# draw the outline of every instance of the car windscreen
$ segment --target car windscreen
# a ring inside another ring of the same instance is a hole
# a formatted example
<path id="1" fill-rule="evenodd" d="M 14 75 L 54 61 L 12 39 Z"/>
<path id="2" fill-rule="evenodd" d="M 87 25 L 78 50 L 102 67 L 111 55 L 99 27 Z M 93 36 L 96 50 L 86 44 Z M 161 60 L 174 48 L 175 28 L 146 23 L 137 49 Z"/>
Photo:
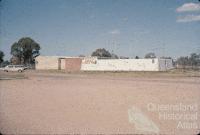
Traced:
<path id="1" fill-rule="evenodd" d="M 18 68 L 22 68 L 24 66 L 22 65 L 17 65 L 14 67 Z"/>

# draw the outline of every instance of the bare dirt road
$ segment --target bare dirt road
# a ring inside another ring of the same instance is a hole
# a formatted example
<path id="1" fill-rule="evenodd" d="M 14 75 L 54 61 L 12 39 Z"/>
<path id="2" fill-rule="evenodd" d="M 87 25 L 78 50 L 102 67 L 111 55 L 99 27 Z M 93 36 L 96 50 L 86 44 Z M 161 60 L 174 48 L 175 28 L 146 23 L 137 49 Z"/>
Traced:
<path id="1" fill-rule="evenodd" d="M 106 74 L 102 73 L 92 74 L 85 73 L 75 74 L 47 73 L 36 73 L 23 73 L 27 78 L 14 79 L 10 80 L 0 80 L 0 132 L 4 134 L 169 134 L 181 134 L 190 135 L 200 133 L 200 105 L 200 77 L 153 76 L 149 75 L 132 76 L 124 74 Z M 4 72 L 2 76 L 7 76 Z"/>

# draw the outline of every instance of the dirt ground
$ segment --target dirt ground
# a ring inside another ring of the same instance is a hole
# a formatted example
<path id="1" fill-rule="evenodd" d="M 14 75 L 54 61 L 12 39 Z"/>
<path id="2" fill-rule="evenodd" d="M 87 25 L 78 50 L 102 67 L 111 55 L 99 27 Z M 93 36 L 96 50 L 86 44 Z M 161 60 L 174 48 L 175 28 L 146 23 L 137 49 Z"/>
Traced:
<path id="1" fill-rule="evenodd" d="M 200 77 L 194 76 L 166 75 L 159 73 L 145 73 L 141 74 L 117 73 L 73 73 L 41 72 L 32 71 L 20 74 L 16 73 L 6 73 L 0 72 L 1 79 L 0 82 L 0 132 L 4 134 L 165 134 L 170 135 L 174 134 L 179 135 L 193 135 L 200 132 L 200 81 Z"/>

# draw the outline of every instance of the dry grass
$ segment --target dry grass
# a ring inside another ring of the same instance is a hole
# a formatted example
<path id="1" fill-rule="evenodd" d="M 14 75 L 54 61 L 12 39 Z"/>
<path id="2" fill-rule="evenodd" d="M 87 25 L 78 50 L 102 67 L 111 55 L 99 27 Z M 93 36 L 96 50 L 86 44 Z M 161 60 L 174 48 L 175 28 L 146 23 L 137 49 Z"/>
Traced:
<path id="1" fill-rule="evenodd" d="M 165 78 L 172 77 L 200 77 L 200 71 L 198 70 L 190 70 L 172 69 L 174 70 L 166 71 L 138 71 L 134 72 L 134 71 L 129 72 L 119 71 L 115 72 L 105 71 L 89 71 L 71 72 L 67 72 L 64 70 L 26 70 L 26 71 L 22 73 L 14 72 L 6 72 L 0 71 L 0 79 L 5 78 L 26 78 L 30 75 L 58 75 L 67 76 L 71 75 L 76 76 L 82 75 L 93 76 L 103 76 L 122 77 L 146 77 L 150 78 L 157 77 L 167 77 Z"/>
<path id="2" fill-rule="evenodd" d="M 28 77 L 24 74 L 26 73 L 21 72 L 23 73 L 15 72 L 8 72 L 0 71 L 0 80 L 4 80 L 9 79 L 7 80 L 12 79 L 24 79 Z"/>

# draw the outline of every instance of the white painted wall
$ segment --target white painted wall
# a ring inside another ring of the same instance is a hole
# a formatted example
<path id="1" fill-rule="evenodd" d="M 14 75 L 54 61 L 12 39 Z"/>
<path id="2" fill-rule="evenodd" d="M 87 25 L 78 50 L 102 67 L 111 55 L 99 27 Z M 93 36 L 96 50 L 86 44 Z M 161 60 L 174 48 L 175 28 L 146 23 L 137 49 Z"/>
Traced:
<path id="1" fill-rule="evenodd" d="M 173 65 L 172 59 L 159 59 L 159 71 L 164 71 L 169 70 L 173 68 L 174 68 Z"/>
<path id="2" fill-rule="evenodd" d="M 81 70 L 86 71 L 165 71 L 173 68 L 172 61 L 171 59 L 157 59 L 159 58 L 153 59 L 98 59 L 95 57 L 87 57 L 82 60 L 81 69 Z M 36 59 L 36 69 L 58 69 L 58 59 L 61 58 L 72 58 L 74 57 L 58 56 L 38 56 Z M 65 69 L 65 59 L 61 59 L 61 69 Z"/>
<path id="3" fill-rule="evenodd" d="M 88 63 L 82 62 L 81 70 L 86 71 L 159 71 L 159 66 L 158 59 L 124 59 L 96 59 L 96 62 Z M 86 57 L 85 59 L 87 59 Z"/>
<path id="4" fill-rule="evenodd" d="M 61 59 L 61 69 L 64 70 L 65 68 L 65 59 Z"/>

